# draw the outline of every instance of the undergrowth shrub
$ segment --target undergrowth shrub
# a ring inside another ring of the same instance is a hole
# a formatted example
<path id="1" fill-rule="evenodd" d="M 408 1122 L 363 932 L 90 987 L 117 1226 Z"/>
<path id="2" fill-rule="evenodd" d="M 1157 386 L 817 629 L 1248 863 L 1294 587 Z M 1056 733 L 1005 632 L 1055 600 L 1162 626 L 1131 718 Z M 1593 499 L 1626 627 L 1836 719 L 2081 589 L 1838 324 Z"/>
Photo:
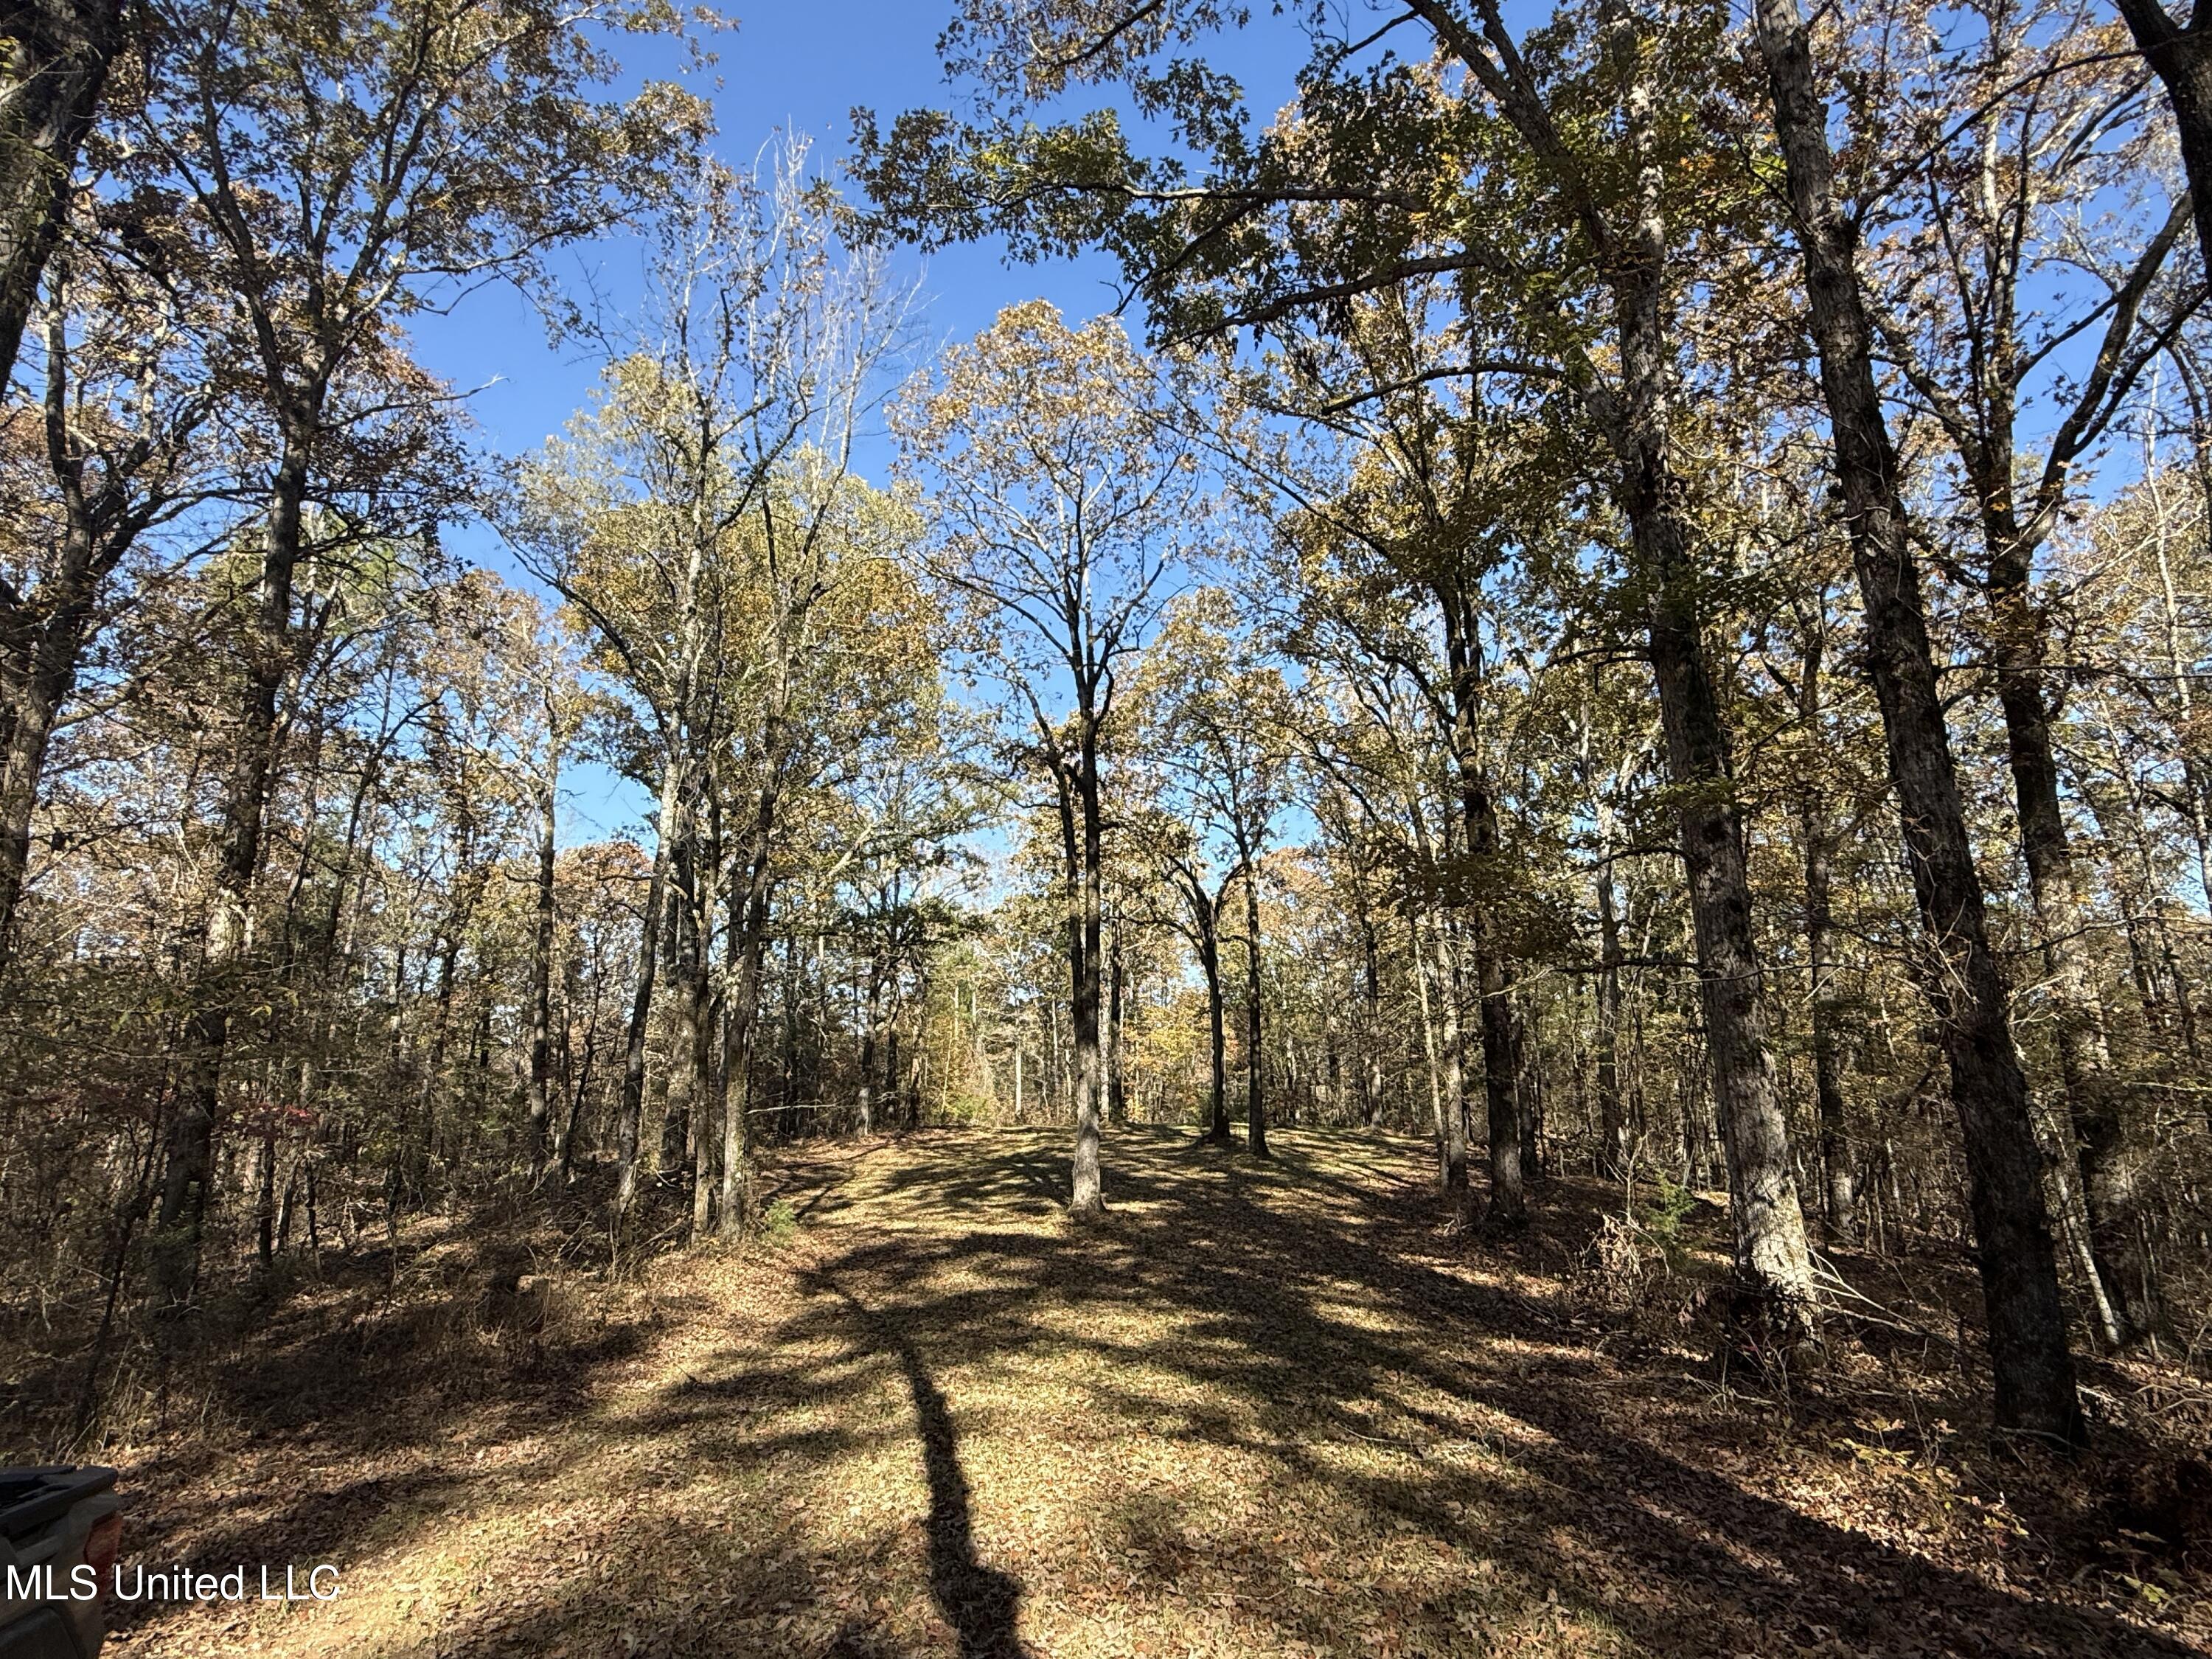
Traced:
<path id="1" fill-rule="evenodd" d="M 1686 1243 L 1684 1234 L 1685 1224 L 1698 1202 L 1695 1194 L 1662 1171 L 1658 1172 L 1651 1196 L 1636 1209 L 1636 1224 L 1644 1235 L 1664 1254 L 1669 1271 L 1680 1272 L 1684 1263 Z"/>
<path id="2" fill-rule="evenodd" d="M 1570 1274 L 1570 1291 L 1574 1299 L 1652 1339 L 1675 1336 L 1696 1324 L 1710 1300 L 1711 1287 L 1692 1271 L 1691 1220 L 1699 1204 L 1694 1193 L 1660 1172 L 1647 1198 L 1601 1218 Z"/>

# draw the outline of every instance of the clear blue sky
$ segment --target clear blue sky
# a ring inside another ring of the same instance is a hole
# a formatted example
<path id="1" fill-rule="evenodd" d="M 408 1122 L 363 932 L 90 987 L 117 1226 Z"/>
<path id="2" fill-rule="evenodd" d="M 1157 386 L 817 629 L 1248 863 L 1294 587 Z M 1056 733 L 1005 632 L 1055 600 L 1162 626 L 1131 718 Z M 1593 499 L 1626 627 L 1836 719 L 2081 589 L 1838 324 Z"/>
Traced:
<path id="1" fill-rule="evenodd" d="M 757 0 L 714 46 L 720 61 L 690 83 L 713 97 L 722 157 L 745 165 L 779 130 L 807 134 L 832 176 L 847 148 L 853 106 L 872 107 L 884 122 L 905 108 L 958 106 L 959 94 L 943 81 L 934 42 L 951 15 L 951 0 Z M 460 389 L 478 389 L 470 403 L 484 445 L 499 453 L 521 454 L 554 434 L 585 401 L 597 369 L 580 349 L 551 346 L 536 312 L 512 290 L 493 288 L 469 296 L 449 316 L 419 318 L 415 339 L 424 363 Z M 904 261 L 922 283 L 925 326 L 938 341 L 966 337 L 986 326 L 1005 305 L 1042 295 L 1078 322 L 1114 307 L 1115 264 L 1103 257 L 1007 267 L 995 246 L 963 246 Z M 1263 110 L 1285 97 L 1306 44 L 1297 28 L 1263 13 L 1247 34 L 1218 43 L 1209 57 L 1240 76 Z M 589 839 L 641 825 L 649 805 L 641 793 L 603 769 L 584 766 L 570 770 L 566 836 Z M 635 292 L 641 264 L 635 246 L 616 241 L 556 254 L 556 269 L 568 280 L 618 299 Z M 483 526 L 456 526 L 447 539 L 453 550 L 527 586 L 527 580 Z M 624 41 L 626 69 L 643 76 L 676 74 L 677 57 L 662 41 Z M 888 456 L 879 442 L 863 448 L 863 471 L 880 475 Z M 1071 111 L 1105 100 L 1094 92 L 1070 102 Z"/>

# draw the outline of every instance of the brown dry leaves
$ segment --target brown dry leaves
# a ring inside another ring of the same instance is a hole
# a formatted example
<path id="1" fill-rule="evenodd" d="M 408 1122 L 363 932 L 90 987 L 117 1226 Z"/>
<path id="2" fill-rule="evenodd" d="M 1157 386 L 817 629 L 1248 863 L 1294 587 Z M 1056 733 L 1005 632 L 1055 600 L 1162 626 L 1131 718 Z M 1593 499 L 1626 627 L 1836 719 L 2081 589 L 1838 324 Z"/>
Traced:
<path id="1" fill-rule="evenodd" d="M 1619 1364 L 1560 1289 L 1578 1245 L 1544 1231 L 1505 1253 L 1437 1229 L 1419 1146 L 1376 1138 L 1287 1133 L 1273 1164 L 1191 1146 L 1177 1131 L 1129 1130 L 1110 1146 L 1108 1221 L 1070 1230 L 1056 1202 L 1066 1170 L 1057 1138 L 1029 1132 L 939 1133 L 788 1158 L 777 1176 L 801 1226 L 781 1244 L 669 1259 L 647 1285 L 576 1293 L 535 1352 L 505 1339 L 446 1343 L 432 1368 L 347 1326 L 375 1370 L 301 1421 L 262 1395 L 206 1443 L 147 1447 L 135 1472 L 151 1500 L 138 1539 L 168 1559 L 337 1560 L 345 1594 L 330 1606 L 168 1612 L 128 1631 L 118 1653 L 404 1656 L 838 1655 L 1241 1656 L 2179 1654 L 2208 1651 L 2187 1582 L 2155 1603 L 2062 1547 L 1966 1456 L 1934 1456 L 1842 1398 L 1789 1415 L 1720 1389 L 1680 1351 Z M 335 1364 L 330 1298 L 276 1329 L 259 1370 Z"/>

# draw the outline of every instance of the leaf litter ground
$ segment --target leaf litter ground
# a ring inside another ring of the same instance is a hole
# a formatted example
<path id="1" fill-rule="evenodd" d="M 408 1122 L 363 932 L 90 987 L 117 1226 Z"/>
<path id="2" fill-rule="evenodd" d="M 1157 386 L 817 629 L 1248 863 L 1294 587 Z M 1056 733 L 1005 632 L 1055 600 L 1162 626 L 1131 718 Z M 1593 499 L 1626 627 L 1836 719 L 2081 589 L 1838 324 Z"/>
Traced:
<path id="1" fill-rule="evenodd" d="M 1899 1655 L 2173 1655 L 2212 1652 L 2191 1545 L 2122 1526 L 2092 1469 L 1991 1455 L 1970 1422 L 1976 1379 L 1923 1338 L 1908 1364 L 1862 1345 L 1812 1382 L 1725 1381 L 1686 1321 L 1674 1335 L 1592 1311 L 1575 1278 L 1604 1189 L 1552 1182 L 1534 1231 L 1506 1243 L 1443 1228 L 1422 1143 L 1370 1134 L 1284 1132 L 1267 1163 L 1154 1127 L 1109 1139 L 1109 1218 L 1079 1229 L 1065 1219 L 1062 1137 L 1036 1131 L 943 1132 L 787 1153 L 769 1170 L 789 1221 L 744 1250 L 669 1255 L 627 1285 L 546 1276 L 524 1329 L 489 1330 L 472 1295 L 471 1229 L 428 1230 L 404 1270 L 302 1285 L 224 1368 L 197 1420 L 125 1449 L 138 1559 L 341 1566 L 337 1601 L 130 1610 L 114 1641 L 120 1659 L 210 1654 L 428 1656 L 1051 1656 Z"/>

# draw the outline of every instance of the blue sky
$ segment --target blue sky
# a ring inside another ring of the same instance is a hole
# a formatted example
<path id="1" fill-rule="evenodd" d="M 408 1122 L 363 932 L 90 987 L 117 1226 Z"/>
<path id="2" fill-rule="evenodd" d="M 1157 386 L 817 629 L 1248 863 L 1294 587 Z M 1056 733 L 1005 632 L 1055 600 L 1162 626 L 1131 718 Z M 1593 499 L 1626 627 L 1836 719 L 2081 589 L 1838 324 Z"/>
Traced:
<path id="1" fill-rule="evenodd" d="M 763 1 L 740 14 L 737 29 L 714 40 L 718 63 L 685 81 L 713 99 L 723 159 L 744 165 L 780 131 L 806 134 L 832 174 L 847 149 L 852 107 L 872 107 L 884 122 L 908 107 L 958 106 L 959 94 L 944 82 L 934 42 L 951 16 L 952 0 Z M 459 389 L 474 391 L 471 408 L 486 447 L 512 456 L 536 447 L 586 402 L 597 368 L 582 348 L 551 344 L 537 312 L 512 289 L 489 289 L 468 296 L 449 315 L 417 318 L 415 336 L 422 361 Z M 925 328 L 937 342 L 975 334 L 1008 304 L 1042 295 L 1077 321 L 1114 307 L 1115 264 L 1099 256 L 1008 268 L 994 246 L 945 249 L 926 260 L 909 250 L 901 262 L 922 284 Z M 1304 54 L 1303 36 L 1275 18 L 1261 17 L 1246 34 L 1213 44 L 1211 58 L 1245 77 L 1248 89 L 1264 107 L 1279 103 Z M 564 836 L 589 839 L 641 827 L 650 804 L 641 792 L 599 766 L 571 767 Z M 556 254 L 554 269 L 566 283 L 619 299 L 636 292 L 641 263 L 635 245 L 613 240 Z M 522 585 L 532 586 L 482 526 L 453 530 L 447 546 Z M 678 55 L 663 41 L 623 41 L 625 70 L 642 77 L 679 74 Z M 880 441 L 863 447 L 862 471 L 880 477 L 889 457 Z M 1071 102 L 1070 109 L 1096 106 L 1105 95 L 1092 91 Z"/>

